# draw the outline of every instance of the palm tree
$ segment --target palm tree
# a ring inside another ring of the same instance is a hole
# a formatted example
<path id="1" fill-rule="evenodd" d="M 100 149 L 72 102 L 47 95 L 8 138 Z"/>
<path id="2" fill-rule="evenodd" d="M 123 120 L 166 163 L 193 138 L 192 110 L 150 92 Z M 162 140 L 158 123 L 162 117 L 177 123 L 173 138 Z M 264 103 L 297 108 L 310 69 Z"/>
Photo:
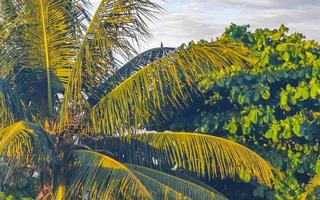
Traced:
<path id="1" fill-rule="evenodd" d="M 150 36 L 146 21 L 153 20 L 156 13 L 161 11 L 158 5 L 149 0 L 102 0 L 92 18 L 88 12 L 90 3 L 86 0 L 0 0 L 0 135 L 0 176 L 2 184 L 14 184 L 26 170 L 38 178 L 39 192 L 37 199 L 148 199 L 225 199 L 217 191 L 201 183 L 196 183 L 164 173 L 176 170 L 180 170 L 191 176 L 210 178 L 234 177 L 238 174 L 243 174 L 271 187 L 275 179 L 281 175 L 277 170 L 255 153 L 245 147 L 228 140 L 203 134 L 143 131 L 150 123 L 155 124 L 170 119 L 173 113 L 182 110 L 197 92 L 195 84 L 208 73 L 216 73 L 217 77 L 247 66 L 247 50 L 239 44 L 222 41 L 202 41 L 181 46 L 177 49 L 166 48 L 154 49 L 138 56 L 122 67 L 121 60 L 127 60 L 135 54 L 135 48 Z"/>
<path id="2" fill-rule="evenodd" d="M 317 194 L 316 192 L 316 188 L 317 190 L 320 186 L 320 178 L 319 174 L 316 174 L 315 176 L 310 179 L 308 184 L 305 187 L 305 192 L 302 193 L 299 197 L 300 200 L 304 200 L 309 199 L 307 198 L 313 194 L 315 195 Z"/>

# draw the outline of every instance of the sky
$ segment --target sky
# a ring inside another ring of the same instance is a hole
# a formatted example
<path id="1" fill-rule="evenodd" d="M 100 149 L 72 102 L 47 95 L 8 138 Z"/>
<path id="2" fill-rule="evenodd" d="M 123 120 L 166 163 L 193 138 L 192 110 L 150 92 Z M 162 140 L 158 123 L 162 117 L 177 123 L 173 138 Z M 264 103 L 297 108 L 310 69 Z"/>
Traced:
<path id="1" fill-rule="evenodd" d="M 210 40 L 219 36 L 232 22 L 239 25 L 250 24 L 252 30 L 259 28 L 277 28 L 282 24 L 289 27 L 290 31 L 303 33 L 307 39 L 312 39 L 320 41 L 320 0 L 168 0 L 164 1 L 156 0 L 166 11 L 156 17 L 159 19 L 150 24 L 150 29 L 153 37 L 145 43 L 139 51 L 143 51 L 150 48 L 159 47 L 161 42 L 168 47 L 176 47 L 183 43 L 187 43 L 192 40 L 196 41 L 202 39 Z M 92 0 L 94 7 L 98 5 L 99 0 Z"/>

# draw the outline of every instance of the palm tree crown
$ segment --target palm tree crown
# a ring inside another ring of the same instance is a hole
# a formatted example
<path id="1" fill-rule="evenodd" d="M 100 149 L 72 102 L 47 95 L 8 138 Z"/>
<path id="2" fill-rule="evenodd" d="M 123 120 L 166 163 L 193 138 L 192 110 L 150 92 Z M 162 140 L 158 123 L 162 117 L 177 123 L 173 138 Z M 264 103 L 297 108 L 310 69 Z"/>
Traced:
<path id="1" fill-rule="evenodd" d="M 194 199 L 226 199 L 214 189 L 200 183 L 194 183 L 165 173 L 172 168 L 190 172 L 206 178 L 223 177 L 234 177 L 241 173 L 271 187 L 275 179 L 281 177 L 280 173 L 258 155 L 245 147 L 231 141 L 203 134 L 187 133 L 166 133 L 141 131 L 151 123 L 155 124 L 168 119 L 174 112 L 182 110 L 198 92 L 195 84 L 208 73 L 215 73 L 220 77 L 247 66 L 249 61 L 247 57 L 248 51 L 240 44 L 221 40 L 208 42 L 204 41 L 182 45 L 176 49 L 163 47 L 150 50 L 132 59 L 122 67 L 121 60 L 129 60 L 136 52 L 135 48 L 150 36 L 146 21 L 153 20 L 156 13 L 161 11 L 160 7 L 150 0 L 102 0 L 94 15 L 90 16 L 88 10 L 91 3 L 87 0 L 0 0 L 0 154 L 2 158 L 0 165 L 0 179 L 3 184 L 13 184 L 24 170 L 38 173 L 39 194 L 37 199 Z"/>

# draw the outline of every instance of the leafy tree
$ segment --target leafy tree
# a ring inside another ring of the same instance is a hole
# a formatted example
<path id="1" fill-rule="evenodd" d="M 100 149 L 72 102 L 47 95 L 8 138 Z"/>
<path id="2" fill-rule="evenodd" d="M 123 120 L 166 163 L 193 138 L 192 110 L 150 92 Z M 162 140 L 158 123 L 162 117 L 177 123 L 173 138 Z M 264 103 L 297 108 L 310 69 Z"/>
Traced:
<path id="1" fill-rule="evenodd" d="M 32 198 L 30 197 L 26 197 L 20 194 L 13 194 L 15 195 L 7 194 L 3 193 L 5 192 L 0 192 L 0 199 L 3 200 L 32 200 Z"/>
<path id="2" fill-rule="evenodd" d="M 224 40 L 194 43 L 183 45 L 173 52 L 169 49 L 160 48 L 156 53 L 148 52 L 155 57 L 146 57 L 144 66 L 138 57 L 121 68 L 121 60 L 131 58 L 137 45 L 150 35 L 145 20 L 151 19 L 161 9 L 150 0 L 102 0 L 95 14 L 91 18 L 88 13 L 88 0 L 0 0 L 0 35 L 0 126 L 1 184 L 15 184 L 25 171 L 37 179 L 38 193 L 37 199 L 168 199 L 199 198 L 203 199 L 226 198 L 206 185 L 198 184 L 160 172 L 179 169 L 208 178 L 224 177 L 234 177 L 240 173 L 258 180 L 262 184 L 271 187 L 275 179 L 281 175 L 276 169 L 254 152 L 234 142 L 206 134 L 146 132 L 140 131 L 151 122 L 156 124 L 169 118 L 176 111 L 183 109 L 195 94 L 195 85 L 205 75 L 212 72 L 219 74 L 227 74 L 229 67 L 241 69 L 246 67 L 248 50 L 238 43 Z M 125 160 L 128 164 L 119 162 Z"/>
<path id="3" fill-rule="evenodd" d="M 181 116 L 177 116 L 175 120 L 162 128 L 178 131 L 196 131 L 209 134 L 216 133 L 229 139 L 240 143 L 253 149 L 285 173 L 285 179 L 272 191 L 262 185 L 256 185 L 253 181 L 252 184 L 256 186 L 253 192 L 254 198 L 271 199 L 297 199 L 304 190 L 305 183 L 320 170 L 319 151 L 318 140 L 319 142 L 320 118 L 319 111 L 320 105 L 320 45 L 314 41 L 306 40 L 300 33 L 287 34 L 288 30 L 285 26 L 273 30 L 267 29 L 258 29 L 253 32 L 248 31 L 248 26 L 230 25 L 221 38 L 239 41 L 251 50 L 250 58 L 254 60 L 254 64 L 250 69 L 236 70 L 230 69 L 230 76 L 226 77 L 213 73 L 202 80 L 198 86 L 205 94 L 202 98 L 198 99 L 188 111 Z M 248 177 L 242 176 L 243 180 L 251 181 Z M 241 191 L 247 194 L 248 191 Z"/>

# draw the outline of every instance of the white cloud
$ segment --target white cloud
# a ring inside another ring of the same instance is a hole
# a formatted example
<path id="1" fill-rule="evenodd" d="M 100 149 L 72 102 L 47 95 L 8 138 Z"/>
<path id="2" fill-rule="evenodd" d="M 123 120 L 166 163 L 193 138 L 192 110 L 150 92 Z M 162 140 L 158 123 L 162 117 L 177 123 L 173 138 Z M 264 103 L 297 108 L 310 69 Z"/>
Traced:
<path id="1" fill-rule="evenodd" d="M 146 49 L 159 46 L 162 41 L 165 46 L 178 46 L 191 40 L 209 39 L 214 38 L 222 33 L 232 22 L 240 25 L 245 24 L 249 24 L 254 28 L 276 28 L 283 24 L 289 27 L 292 32 L 301 32 L 305 34 L 308 39 L 313 39 L 320 40 L 320 0 L 166 0 L 166 2 L 161 2 L 161 4 L 168 12 L 158 15 L 159 19 L 150 25 L 153 37 L 143 48 Z M 99 0 L 92 0 L 94 5 L 98 4 Z"/>

